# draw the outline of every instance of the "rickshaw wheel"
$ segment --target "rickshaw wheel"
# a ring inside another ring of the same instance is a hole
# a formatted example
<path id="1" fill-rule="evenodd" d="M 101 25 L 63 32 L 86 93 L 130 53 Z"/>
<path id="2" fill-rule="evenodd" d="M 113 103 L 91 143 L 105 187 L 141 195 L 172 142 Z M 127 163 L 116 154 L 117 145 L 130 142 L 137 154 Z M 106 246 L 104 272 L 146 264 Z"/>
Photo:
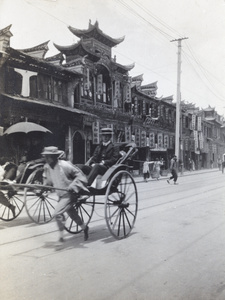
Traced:
<path id="1" fill-rule="evenodd" d="M 23 192 L 19 191 L 14 193 L 15 192 L 8 191 L 8 193 L 5 193 L 5 195 L 8 199 L 10 203 L 10 204 L 15 206 L 15 216 L 13 216 L 13 214 L 11 210 L 7 207 L 2 204 L 0 204 L 0 219 L 1 219 L 5 221 L 11 221 L 18 217 L 21 212 L 23 209 L 24 205 L 23 196 Z"/>
<path id="2" fill-rule="evenodd" d="M 73 207 L 77 212 L 84 224 L 89 224 L 93 214 L 95 203 L 95 197 L 93 194 L 86 199 L 80 200 L 79 199 L 73 203 Z M 70 216 L 66 213 L 65 216 L 65 224 L 64 226 L 65 230 L 69 232 L 69 233 L 76 234 L 80 233 L 82 230 L 80 226 L 76 224 L 77 223 L 73 220 L 72 220 Z"/>
<path id="3" fill-rule="evenodd" d="M 134 226 L 136 219 L 138 207 L 138 198 L 136 185 L 134 180 L 131 174 L 127 171 L 121 170 L 113 176 L 108 185 L 105 197 L 105 213 L 106 223 L 109 230 L 113 237 L 117 239 L 122 239 L 127 237 L 131 232 Z"/>
<path id="4" fill-rule="evenodd" d="M 58 197 L 56 193 L 51 191 L 48 191 L 44 190 L 42 185 L 43 183 L 43 178 L 42 176 L 43 172 L 43 168 L 40 168 L 31 173 L 26 182 L 26 184 L 32 184 L 39 185 L 40 183 L 40 191 L 39 189 L 31 190 L 27 187 L 24 192 L 25 207 L 28 215 L 32 221 L 38 224 L 44 224 L 49 222 L 53 219 L 54 215 L 55 206 L 56 206 L 58 201 Z"/>

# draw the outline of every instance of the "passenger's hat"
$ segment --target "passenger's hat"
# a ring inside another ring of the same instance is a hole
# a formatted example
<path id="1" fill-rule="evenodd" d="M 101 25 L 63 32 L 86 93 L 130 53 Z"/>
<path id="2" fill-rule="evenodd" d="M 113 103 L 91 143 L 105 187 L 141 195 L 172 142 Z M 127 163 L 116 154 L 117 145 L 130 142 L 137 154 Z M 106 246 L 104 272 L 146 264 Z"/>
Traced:
<path id="1" fill-rule="evenodd" d="M 104 135 L 113 135 L 113 131 L 112 128 L 102 128 L 101 130 L 101 134 Z"/>
<path id="2" fill-rule="evenodd" d="M 57 147 L 53 146 L 47 146 L 49 147 L 44 147 L 43 152 L 40 154 L 45 155 L 55 155 L 60 156 L 64 154 L 64 151 L 58 149 Z"/>

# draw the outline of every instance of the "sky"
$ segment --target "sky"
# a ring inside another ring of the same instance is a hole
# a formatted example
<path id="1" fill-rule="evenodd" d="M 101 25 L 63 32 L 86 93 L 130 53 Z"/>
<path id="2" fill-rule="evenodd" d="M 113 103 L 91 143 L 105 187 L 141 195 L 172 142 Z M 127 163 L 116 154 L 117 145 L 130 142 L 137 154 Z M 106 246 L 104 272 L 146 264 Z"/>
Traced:
<path id="1" fill-rule="evenodd" d="M 118 63 L 125 65 L 135 63 L 135 67 L 130 72 L 131 77 L 143 74 L 143 85 L 157 81 L 157 97 L 173 96 L 176 103 L 177 95 L 178 39 L 183 39 L 181 43 L 181 72 L 180 83 L 181 99 L 187 103 L 191 103 L 200 108 L 214 107 L 219 115 L 225 115 L 225 0 L 96 0 L 0 0 L 0 29 L 12 24 L 11 31 L 12 35 L 10 47 L 17 49 L 26 49 L 40 44 L 49 40 L 47 57 L 57 54 L 58 50 L 54 47 L 53 43 L 64 46 L 76 43 L 80 40 L 69 31 L 68 25 L 79 29 L 88 29 L 89 19 L 93 25 L 98 20 L 100 29 L 106 34 L 113 38 L 117 38 L 125 36 L 125 40 L 112 49 L 112 57 L 116 55 Z"/>

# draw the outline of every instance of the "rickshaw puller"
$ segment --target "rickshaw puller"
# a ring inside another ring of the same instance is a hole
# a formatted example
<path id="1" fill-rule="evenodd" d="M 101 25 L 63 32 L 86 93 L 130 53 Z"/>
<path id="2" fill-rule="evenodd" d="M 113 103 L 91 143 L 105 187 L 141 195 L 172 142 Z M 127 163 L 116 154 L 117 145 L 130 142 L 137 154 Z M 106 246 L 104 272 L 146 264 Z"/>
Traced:
<path id="1" fill-rule="evenodd" d="M 60 150 L 54 146 L 44 147 L 42 154 L 45 158 L 46 162 L 43 175 L 44 177 L 44 185 L 51 185 L 56 188 L 65 189 L 65 191 L 63 191 L 56 189 L 56 192 L 59 198 L 59 200 L 54 213 L 59 230 L 60 236 L 59 242 L 64 242 L 63 238 L 64 224 L 65 220 L 64 213 L 67 212 L 71 219 L 75 221 L 84 231 L 84 238 L 85 242 L 88 238 L 88 234 L 89 228 L 86 224 L 84 224 L 77 212 L 73 207 L 74 196 L 76 199 L 81 191 L 88 192 L 87 185 L 87 181 L 86 177 L 80 169 L 69 162 L 64 160 L 60 160 L 59 158 L 64 152 Z"/>

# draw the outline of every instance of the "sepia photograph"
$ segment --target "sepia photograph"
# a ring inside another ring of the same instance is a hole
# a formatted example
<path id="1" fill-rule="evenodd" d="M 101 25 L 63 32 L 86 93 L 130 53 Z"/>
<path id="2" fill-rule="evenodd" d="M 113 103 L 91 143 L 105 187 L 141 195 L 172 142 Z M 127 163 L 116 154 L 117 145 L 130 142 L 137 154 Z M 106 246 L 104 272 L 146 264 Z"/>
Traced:
<path id="1" fill-rule="evenodd" d="M 1 271 L 0 294 L 2 300 L 225 300 L 225 292 L 225 183 L 225 0 L 0 0 L 0 257 Z"/>

